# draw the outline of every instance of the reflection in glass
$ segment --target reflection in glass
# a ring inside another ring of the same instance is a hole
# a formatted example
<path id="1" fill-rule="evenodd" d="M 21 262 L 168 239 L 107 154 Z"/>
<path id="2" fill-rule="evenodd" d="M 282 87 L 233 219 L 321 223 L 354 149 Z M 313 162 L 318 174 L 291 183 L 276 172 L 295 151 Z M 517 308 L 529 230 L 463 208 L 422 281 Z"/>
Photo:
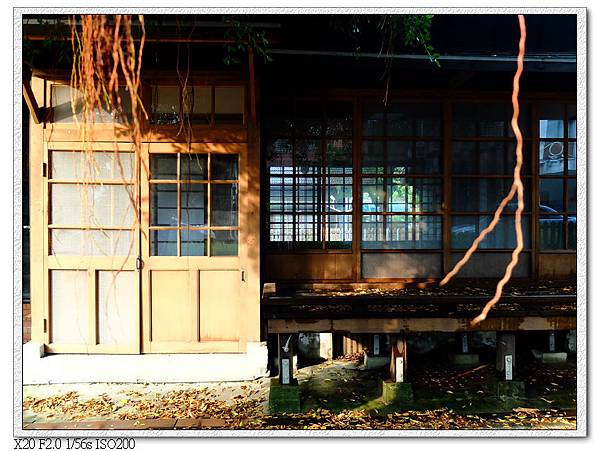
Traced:
<path id="1" fill-rule="evenodd" d="M 352 246 L 352 215 L 326 215 L 326 242 L 327 248 L 348 249 Z"/>
<path id="2" fill-rule="evenodd" d="M 539 175 L 563 175 L 564 171 L 564 143 L 560 141 L 541 141 L 539 151 Z"/>
<path id="3" fill-rule="evenodd" d="M 238 155 L 219 155 L 213 154 L 211 157 L 211 180 L 238 180 Z"/>
<path id="4" fill-rule="evenodd" d="M 512 188 L 513 179 L 488 178 L 484 179 L 468 178 L 453 178 L 452 185 L 452 207 L 453 211 L 462 212 L 492 212 L 496 210 L 499 204 Z M 515 211 L 517 208 L 517 202 L 516 197 L 506 206 L 505 211 Z M 524 211 L 530 211 L 530 196 L 524 195 Z M 524 193 L 529 193 L 529 180 L 523 180 L 524 188 Z"/>
<path id="5" fill-rule="evenodd" d="M 568 184 L 568 213 L 575 213 L 577 206 L 577 179 L 569 178 L 567 182 Z"/>
<path id="6" fill-rule="evenodd" d="M 395 215 L 364 215 L 362 219 L 362 248 L 369 249 L 436 249 L 441 247 L 441 238 L 442 232 L 441 217 L 437 216 Z"/>
<path id="7" fill-rule="evenodd" d="M 560 212 L 564 211 L 563 200 L 563 179 L 540 179 L 540 211 L 544 213 Z"/>
<path id="8" fill-rule="evenodd" d="M 208 200 L 207 189 L 207 185 L 203 184 L 189 184 L 183 183 L 181 186 L 181 226 L 202 226 L 207 225 L 207 204 Z"/>
<path id="9" fill-rule="evenodd" d="M 197 230 L 181 229 L 181 256 L 206 256 L 208 248 L 207 241 L 208 243 L 208 231 L 204 230 Z"/>
<path id="10" fill-rule="evenodd" d="M 177 180 L 177 155 L 173 154 L 151 154 L 151 179 L 173 180 Z"/>
<path id="11" fill-rule="evenodd" d="M 177 208 L 177 184 L 151 184 L 151 226 L 159 226 L 178 225 Z"/>
<path id="12" fill-rule="evenodd" d="M 237 184 L 211 184 L 211 226 L 238 226 L 238 207 L 237 203 L 238 199 L 238 188 Z"/>
<path id="13" fill-rule="evenodd" d="M 238 231 L 234 230 L 213 230 L 211 233 L 211 256 L 238 256 Z"/>
<path id="14" fill-rule="evenodd" d="M 539 234 L 540 250 L 555 250 L 564 249 L 564 217 L 560 215 L 540 215 L 539 222 Z M 576 222 L 574 216 L 572 222 Z M 572 221 L 570 217 L 568 221 Z"/>
<path id="15" fill-rule="evenodd" d="M 208 156 L 204 154 L 185 153 L 180 155 L 181 161 L 181 181 L 196 180 L 208 180 Z"/>
<path id="16" fill-rule="evenodd" d="M 150 230 L 151 240 L 151 248 L 153 256 L 177 256 L 177 235 L 178 231 L 176 229 L 170 230 Z"/>
<path id="17" fill-rule="evenodd" d="M 546 104 L 540 108 L 539 131 L 539 138 L 564 138 L 564 106 L 559 104 Z"/>
<path id="18" fill-rule="evenodd" d="M 453 249 L 465 249 L 470 247 L 473 241 L 479 234 L 484 229 L 488 226 L 493 216 L 485 215 L 479 216 L 453 216 L 451 228 L 451 245 Z M 479 246 L 482 249 L 503 249 L 514 248 L 516 245 L 516 239 L 514 221 L 514 216 L 502 216 L 493 231 L 488 234 Z M 529 248 L 530 244 L 530 218 L 524 215 L 521 219 L 525 249 Z"/>

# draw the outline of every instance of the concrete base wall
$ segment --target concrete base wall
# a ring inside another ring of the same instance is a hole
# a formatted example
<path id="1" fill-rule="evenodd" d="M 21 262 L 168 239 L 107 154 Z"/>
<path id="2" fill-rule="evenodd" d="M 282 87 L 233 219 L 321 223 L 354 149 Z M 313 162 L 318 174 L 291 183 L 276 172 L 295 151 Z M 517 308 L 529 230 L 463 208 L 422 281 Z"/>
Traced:
<path id="1" fill-rule="evenodd" d="M 129 383 L 142 382 L 208 382 L 253 380 L 267 375 L 267 343 L 248 343 L 246 353 L 234 354 L 156 354 L 134 355 L 97 355 L 79 354 L 43 355 L 43 346 L 29 341 L 23 347 L 23 385 L 57 383 L 121 382 Z"/>

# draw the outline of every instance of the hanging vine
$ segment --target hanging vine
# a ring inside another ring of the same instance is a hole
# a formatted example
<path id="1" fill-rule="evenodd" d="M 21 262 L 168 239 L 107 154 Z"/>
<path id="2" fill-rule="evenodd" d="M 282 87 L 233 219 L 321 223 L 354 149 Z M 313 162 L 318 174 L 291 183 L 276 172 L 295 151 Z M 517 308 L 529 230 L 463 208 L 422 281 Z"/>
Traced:
<path id="1" fill-rule="evenodd" d="M 82 170 L 82 178 L 85 183 L 93 182 L 97 171 L 94 153 L 94 125 L 97 113 L 105 111 L 111 114 L 115 133 L 113 150 L 119 176 L 125 184 L 133 212 L 138 211 L 139 201 L 139 177 L 142 143 L 141 116 L 148 116 L 142 104 L 140 93 L 141 81 L 140 77 L 145 36 L 144 17 L 138 14 L 139 38 L 134 35 L 134 18 L 130 15 L 82 15 L 70 19 L 73 60 L 70 83 L 71 87 L 71 104 L 74 116 L 79 128 L 84 158 Z M 125 180 L 124 168 L 118 153 L 117 134 L 126 134 L 137 164 L 133 180 Z M 82 190 L 83 197 L 87 197 L 89 190 L 84 186 Z M 132 252 L 134 239 L 129 244 L 128 257 Z M 138 217 L 134 213 L 134 228 L 138 226 Z M 84 198 L 81 203 L 86 207 L 91 204 Z M 130 107 L 130 112 L 124 107 L 126 100 Z"/>

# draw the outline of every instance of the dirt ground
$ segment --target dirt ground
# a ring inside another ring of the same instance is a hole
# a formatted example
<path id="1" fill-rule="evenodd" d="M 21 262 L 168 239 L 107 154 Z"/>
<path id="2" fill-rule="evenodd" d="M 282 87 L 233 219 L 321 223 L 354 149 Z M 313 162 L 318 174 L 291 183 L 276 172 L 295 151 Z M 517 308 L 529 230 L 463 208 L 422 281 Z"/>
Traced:
<path id="1" fill-rule="evenodd" d="M 34 385 L 24 387 L 23 419 L 25 424 L 43 424 L 91 421 L 132 420 L 142 425 L 144 420 L 213 418 L 221 421 L 219 428 L 274 429 L 462 429 L 498 428 L 573 429 L 577 426 L 574 414 L 576 396 L 575 387 L 575 362 L 551 366 L 531 361 L 523 362 L 520 379 L 526 382 L 526 393 L 523 399 L 499 399 L 495 394 L 498 377 L 492 364 L 483 360 L 480 365 L 470 368 L 450 366 L 441 359 L 431 355 L 413 359 L 411 377 L 415 401 L 408 406 L 386 405 L 381 398 L 380 381 L 387 377 L 387 369 L 367 370 L 358 355 L 347 358 L 305 366 L 297 371 L 302 409 L 301 413 L 273 416 L 268 411 L 269 378 L 264 378 L 253 381 L 233 383 L 123 384 L 80 384 Z"/>

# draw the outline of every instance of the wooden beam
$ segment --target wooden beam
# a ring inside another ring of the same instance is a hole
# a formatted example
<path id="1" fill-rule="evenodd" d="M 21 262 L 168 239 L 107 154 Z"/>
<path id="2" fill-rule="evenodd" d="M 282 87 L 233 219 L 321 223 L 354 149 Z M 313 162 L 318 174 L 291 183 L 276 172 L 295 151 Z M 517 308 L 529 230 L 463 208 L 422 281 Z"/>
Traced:
<path id="1" fill-rule="evenodd" d="M 268 333 L 277 333 L 319 332 L 354 333 L 396 333 L 400 331 L 429 332 L 498 331 L 558 330 L 568 330 L 576 328 L 576 317 L 562 316 L 526 316 L 524 317 L 490 317 L 475 327 L 470 326 L 470 318 L 451 318 L 447 317 L 425 318 L 369 318 L 297 320 L 275 319 L 268 320 Z"/>
<path id="2" fill-rule="evenodd" d="M 44 109 L 39 107 L 32 89 L 29 80 L 23 79 L 23 96 L 30 112 L 32 117 L 35 124 L 40 124 L 43 120 L 43 115 Z"/>

